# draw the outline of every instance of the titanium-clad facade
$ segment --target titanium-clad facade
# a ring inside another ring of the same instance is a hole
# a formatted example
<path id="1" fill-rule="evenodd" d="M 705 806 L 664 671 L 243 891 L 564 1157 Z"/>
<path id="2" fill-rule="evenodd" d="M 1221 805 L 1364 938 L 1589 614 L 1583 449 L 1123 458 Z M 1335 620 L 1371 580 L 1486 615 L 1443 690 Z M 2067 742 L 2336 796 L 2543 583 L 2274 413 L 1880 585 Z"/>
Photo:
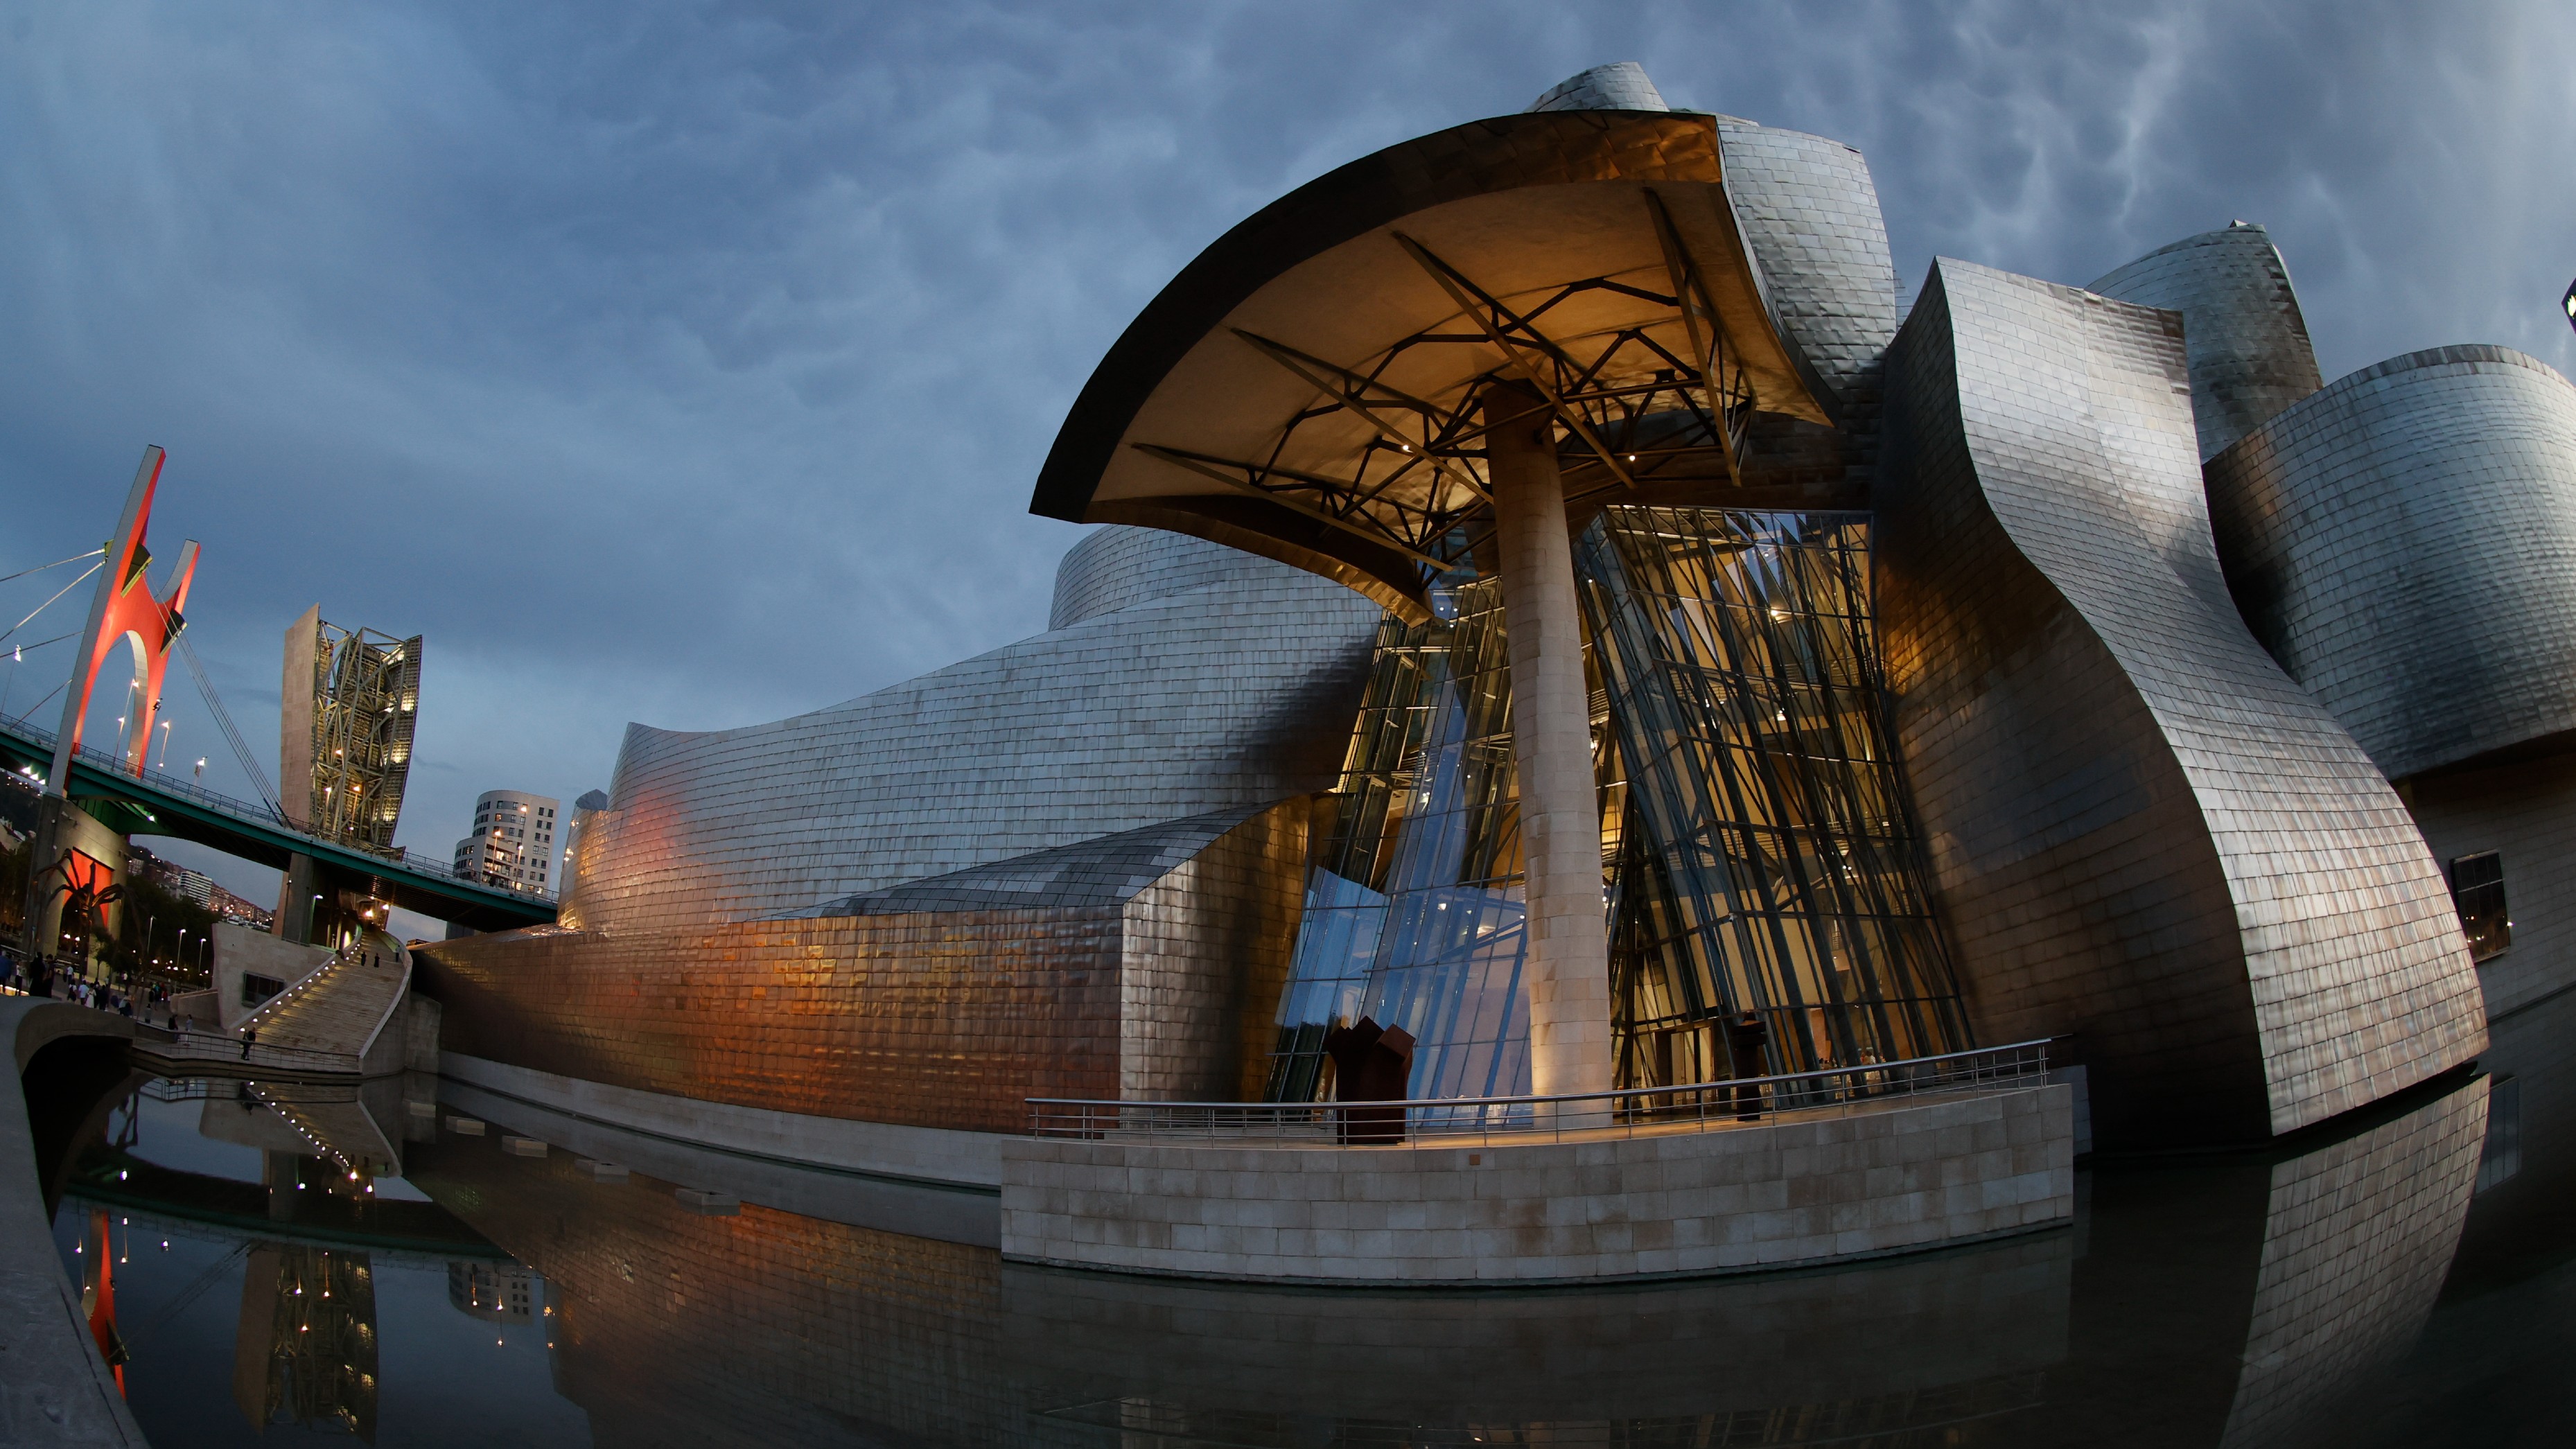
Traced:
<path id="1" fill-rule="evenodd" d="M 2478 759 L 2576 725 L 2559 639 L 2576 607 L 2576 392 L 2526 358 L 2468 348 L 2385 366 L 2321 392 L 2289 274 L 2260 227 L 2187 238 L 2080 290 L 1943 260 L 1905 319 L 1867 161 L 1836 141 L 1668 107 L 1633 64 L 1578 75 L 1532 109 L 1407 142 L 1322 177 L 1229 232 L 1144 311 L 1080 395 L 1038 481 L 1035 512 L 1098 522 L 1060 566 L 1047 633 L 841 705 L 751 728 L 691 735 L 631 726 L 609 793 L 580 802 L 562 929 L 446 943 L 423 954 L 453 1050 L 610 1084 L 721 1102 L 900 1124 L 1017 1131 L 1027 1096 L 1305 1101 L 1332 1094 L 1322 1036 L 1364 1015 L 1415 1035 L 1414 1096 L 1511 1095 L 1545 1079 L 1664 1087 L 2048 1037 L 2089 1068 L 2096 1138 L 2112 1146 L 2264 1137 L 2365 1104 L 2468 1060 L 2484 1042 L 2479 985 L 2437 859 L 2391 785 L 2421 738 Z M 1493 459 L 1506 415 L 1529 478 L 1553 473 L 1572 558 L 1504 553 Z M 1591 827 L 1521 831 L 1521 771 L 1543 756 L 1548 822 L 1578 818 L 1586 748 L 1597 795 L 1605 966 L 1560 944 L 1589 918 Z M 1570 581 L 1566 610 L 1541 615 L 1550 704 L 1516 700 L 1504 594 Z M 1550 1057 L 1576 998 L 1608 1002 L 1608 1063 Z M 2490 685 L 2407 694 L 2443 646 L 2494 667 Z M 2434 565 L 2387 609 L 2396 559 Z M 1532 944 L 1530 880 L 1553 902 Z"/>
<path id="2" fill-rule="evenodd" d="M 2182 313 L 2200 456 L 2207 462 L 2245 434 L 2318 389 L 2322 381 L 2306 325 L 2284 261 L 2263 227 L 2242 222 L 2165 246 L 2096 280 L 2088 290 L 2108 297 Z"/>
<path id="3" fill-rule="evenodd" d="M 1186 591 L 1125 590 L 1093 568 L 1072 600 L 1140 592 L 1138 601 L 826 710 L 744 729 L 689 734 L 630 725 L 605 807 L 582 816 L 564 925 L 597 930 L 694 928 L 807 908 L 815 902 L 1216 810 L 1263 806 L 1330 785 L 1379 612 L 1347 589 L 1246 555 L 1230 577 Z M 1128 561 L 1148 578 L 1172 573 L 1172 553 L 1137 549 Z"/>
<path id="4" fill-rule="evenodd" d="M 2566 824 L 2576 813 L 2576 387 L 2524 353 L 2491 346 L 2452 346 L 2404 355 L 2361 370 L 2290 406 L 2209 461 L 2206 475 L 2219 553 L 2246 621 L 2288 672 L 2318 696 L 2394 781 L 2458 894 L 2478 875 L 2488 916 L 2477 969 L 2492 1016 L 2576 982 L 2576 840 Z"/>
<path id="5" fill-rule="evenodd" d="M 1782 327 L 1842 404 L 1877 366 L 1898 329 L 1897 282 L 1873 178 L 1862 153 L 1839 141 L 1721 116 L 1718 125 L 1722 161 L 1739 224 L 1757 256 L 1770 299 Z"/>
<path id="6" fill-rule="evenodd" d="M 2388 777 L 2399 780 L 2576 729 L 2576 387 L 2537 359 L 2497 346 L 2454 346 L 2412 353 L 2361 370 L 2285 410 L 2210 461 L 2206 477 L 2219 553 L 2248 624 L 2287 671 L 2332 710 Z"/>
<path id="7" fill-rule="evenodd" d="M 2370 1101 L 2470 1058 L 2485 1043 L 2479 991 L 2438 869 L 2395 794 L 2341 727 L 2264 653 L 2237 616 L 2220 574 L 2200 482 L 2179 317 L 1948 259 L 1938 262 L 1891 356 L 1888 433 L 1879 507 L 1880 620 L 1901 738 L 1978 1029 L 2001 1039 L 2073 1032 L 2105 1139 L 2279 1133 Z"/>
<path id="8" fill-rule="evenodd" d="M 1187 535 L 1152 529 L 1109 524 L 1090 533 L 1065 553 L 1057 569 L 1048 629 L 1055 631 L 1141 604 L 1207 588 L 1261 578 L 1285 578 L 1280 566 L 1253 555 Z"/>
<path id="9" fill-rule="evenodd" d="M 1532 112 L 1559 111 L 1616 110 L 1666 111 L 1670 109 L 1642 67 L 1634 62 L 1619 62 L 1587 69 L 1550 88 L 1525 109 Z"/>
<path id="10" fill-rule="evenodd" d="M 1269 1043 L 1269 1007 L 1285 974 L 1305 850 L 1305 802 L 1171 823 L 831 904 L 794 918 L 604 932 L 548 929 L 447 941 L 419 952 L 424 987 L 444 1003 L 444 1049 L 620 1087 L 741 1106 L 914 1126 L 1012 1133 L 1026 1126 L 1026 1097 L 1246 1100 L 1258 1090 Z"/>

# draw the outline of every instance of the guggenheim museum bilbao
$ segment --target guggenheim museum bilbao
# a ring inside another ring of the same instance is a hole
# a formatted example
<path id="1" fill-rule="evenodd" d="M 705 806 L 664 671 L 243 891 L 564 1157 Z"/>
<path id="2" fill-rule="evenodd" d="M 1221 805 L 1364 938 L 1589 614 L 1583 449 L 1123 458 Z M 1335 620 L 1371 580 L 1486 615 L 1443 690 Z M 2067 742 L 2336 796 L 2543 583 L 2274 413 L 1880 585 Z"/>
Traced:
<path id="1" fill-rule="evenodd" d="M 2576 390 L 2543 363 L 2492 345 L 2418 351 L 2324 385 L 2285 263 L 2260 225 L 2191 235 L 2080 287 L 1940 258 L 1905 305 L 1865 159 L 1836 141 L 1666 105 L 1640 69 L 1588 70 L 1521 111 L 1400 143 L 1297 188 L 1209 245 L 1129 326 L 1080 393 L 1035 484 L 1034 513 L 1098 527 L 1063 557 L 1047 632 L 899 685 L 780 722 L 702 734 L 630 726 L 608 791 L 581 800 L 560 924 L 428 947 L 420 982 L 444 1003 L 444 1072 L 475 1089 L 746 1152 L 997 1192 L 1004 1254 L 1098 1268 L 1311 1280 L 1526 1281 L 1712 1271 L 1863 1255 L 2051 1226 L 2071 1213 L 2075 1150 L 2235 1144 L 2293 1133 L 2468 1071 L 2494 1014 L 2574 981 L 2565 831 L 2576 806 Z"/>

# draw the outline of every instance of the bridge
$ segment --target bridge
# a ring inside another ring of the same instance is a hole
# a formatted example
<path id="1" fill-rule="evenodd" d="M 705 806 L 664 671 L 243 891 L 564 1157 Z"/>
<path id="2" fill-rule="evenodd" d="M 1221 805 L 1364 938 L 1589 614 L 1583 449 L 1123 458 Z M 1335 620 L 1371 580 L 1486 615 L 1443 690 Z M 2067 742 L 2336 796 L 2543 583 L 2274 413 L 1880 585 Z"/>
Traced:
<path id="1" fill-rule="evenodd" d="M 263 804 L 239 801 L 148 766 L 138 777 L 119 758 L 83 745 L 76 752 L 63 790 L 72 799 L 118 833 L 167 836 L 197 842 L 236 857 L 286 870 L 296 855 L 311 859 L 322 881 L 348 887 L 419 914 L 486 932 L 555 922 L 557 911 L 553 899 L 490 887 L 438 869 L 390 859 L 292 827 Z M 21 719 L 0 717 L 0 764 L 38 778 L 51 770 L 56 754 L 57 734 Z"/>

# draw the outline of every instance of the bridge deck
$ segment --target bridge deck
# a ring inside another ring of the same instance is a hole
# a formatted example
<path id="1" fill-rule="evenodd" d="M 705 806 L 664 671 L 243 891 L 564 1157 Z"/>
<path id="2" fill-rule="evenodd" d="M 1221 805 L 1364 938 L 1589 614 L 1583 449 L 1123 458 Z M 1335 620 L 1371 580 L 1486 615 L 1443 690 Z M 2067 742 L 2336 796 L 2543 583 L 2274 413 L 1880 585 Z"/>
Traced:
<path id="1" fill-rule="evenodd" d="M 554 922 L 557 904 L 550 898 L 503 890 L 455 877 L 443 867 L 391 860 L 293 828 L 264 805 L 237 800 L 154 769 L 139 778 L 124 772 L 113 758 L 84 746 L 75 757 L 65 791 L 76 800 L 107 807 L 108 823 L 128 833 L 185 838 L 241 858 L 283 870 L 293 854 L 307 855 L 337 880 L 365 882 L 372 893 L 405 909 L 479 930 L 500 930 Z M 6 767 L 50 771 L 56 734 L 21 719 L 0 718 L 0 760 Z"/>

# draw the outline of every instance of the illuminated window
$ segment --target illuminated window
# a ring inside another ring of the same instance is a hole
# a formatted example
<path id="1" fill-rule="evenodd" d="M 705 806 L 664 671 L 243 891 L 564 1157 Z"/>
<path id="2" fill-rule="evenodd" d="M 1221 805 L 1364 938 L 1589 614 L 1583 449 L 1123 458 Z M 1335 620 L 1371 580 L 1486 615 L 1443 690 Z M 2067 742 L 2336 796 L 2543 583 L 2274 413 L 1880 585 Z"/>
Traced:
<path id="1" fill-rule="evenodd" d="M 2452 893 L 2474 961 L 2483 961 L 2505 952 L 2510 947 L 2510 928 L 2500 854 L 2490 851 L 2454 858 L 2450 863 Z"/>

